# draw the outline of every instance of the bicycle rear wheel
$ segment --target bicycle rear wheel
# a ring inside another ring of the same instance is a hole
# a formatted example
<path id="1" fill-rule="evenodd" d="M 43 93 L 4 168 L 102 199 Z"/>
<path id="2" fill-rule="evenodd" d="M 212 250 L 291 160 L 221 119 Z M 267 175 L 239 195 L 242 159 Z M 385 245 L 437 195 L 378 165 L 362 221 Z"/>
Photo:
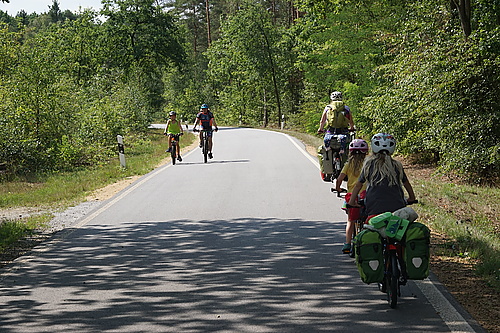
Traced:
<path id="1" fill-rule="evenodd" d="M 398 299 L 399 288 L 398 284 L 399 276 L 399 272 L 397 260 L 396 255 L 391 253 L 388 258 L 389 266 L 387 269 L 386 277 L 387 299 L 389 304 L 391 308 L 396 308 Z"/>

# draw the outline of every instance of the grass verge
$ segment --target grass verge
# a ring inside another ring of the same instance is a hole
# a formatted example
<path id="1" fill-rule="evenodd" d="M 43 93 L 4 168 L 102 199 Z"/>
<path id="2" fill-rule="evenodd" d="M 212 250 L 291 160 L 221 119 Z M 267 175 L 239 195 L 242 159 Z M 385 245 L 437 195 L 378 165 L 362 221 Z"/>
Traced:
<path id="1" fill-rule="evenodd" d="M 0 251 L 4 250 L 12 244 L 31 235 L 39 230 L 43 230 L 53 216 L 50 211 L 66 208 L 83 200 L 88 193 L 125 178 L 137 175 L 143 175 L 153 170 L 166 158 L 165 150 L 168 146 L 167 139 L 163 134 L 163 129 L 150 129 L 146 134 L 138 136 L 129 136 L 124 138 L 126 164 L 126 168 L 122 168 L 117 157 L 109 163 L 86 169 L 25 177 L 11 182 L 1 182 L 0 187 L 0 209 L 10 209 L 26 207 L 43 213 L 22 218 L 0 220 Z M 194 139 L 194 135 L 186 132 L 180 143 L 182 148 L 189 145 Z"/>
<path id="2" fill-rule="evenodd" d="M 414 188 L 420 203 L 419 210 L 422 219 L 435 231 L 445 235 L 449 240 L 442 244 L 435 254 L 448 257 L 470 258 L 477 262 L 476 269 L 478 274 L 490 285 L 500 292 L 500 221 L 498 215 L 500 208 L 500 189 L 442 182 L 436 179 L 412 178 Z"/>

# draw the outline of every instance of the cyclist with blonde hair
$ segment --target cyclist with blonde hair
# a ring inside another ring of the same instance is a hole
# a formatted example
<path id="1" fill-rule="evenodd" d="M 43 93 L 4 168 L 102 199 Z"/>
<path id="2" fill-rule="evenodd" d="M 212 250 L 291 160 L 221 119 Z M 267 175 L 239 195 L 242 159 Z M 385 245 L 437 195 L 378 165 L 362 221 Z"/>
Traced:
<path id="1" fill-rule="evenodd" d="M 365 183 L 367 184 L 365 202 L 366 212 L 368 216 L 377 215 L 386 212 L 393 212 L 401 208 L 405 207 L 407 202 L 415 201 L 415 194 L 401 163 L 391 157 L 396 147 L 396 140 L 392 135 L 385 133 L 379 133 L 372 136 L 371 143 L 372 154 L 366 158 L 360 175 L 356 184 L 353 189 L 348 205 L 359 207 L 356 201 L 357 196 Z M 408 199 L 405 201 L 403 187 L 408 192 Z"/>

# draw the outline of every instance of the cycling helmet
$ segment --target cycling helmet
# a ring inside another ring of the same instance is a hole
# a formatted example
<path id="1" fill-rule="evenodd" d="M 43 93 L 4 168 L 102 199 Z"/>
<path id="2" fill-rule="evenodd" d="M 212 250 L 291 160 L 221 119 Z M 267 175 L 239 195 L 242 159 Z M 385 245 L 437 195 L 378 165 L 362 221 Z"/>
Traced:
<path id="1" fill-rule="evenodd" d="M 387 151 L 389 155 L 393 153 L 395 149 L 396 145 L 396 141 L 394 137 L 390 134 L 384 133 L 377 133 L 372 137 L 371 142 L 371 146 L 373 153 L 378 153 L 382 151 Z"/>
<path id="2" fill-rule="evenodd" d="M 171 111 L 170 113 L 169 111 L 169 116 L 177 115 L 176 114 L 176 112 L 175 111 Z"/>
<path id="3" fill-rule="evenodd" d="M 368 145 L 366 141 L 362 139 L 354 139 L 349 145 L 349 151 L 356 151 L 364 153 L 367 153 L 368 151 Z"/>
<path id="4" fill-rule="evenodd" d="M 335 91 L 331 93 L 330 97 L 332 101 L 341 101 L 342 99 L 342 93 L 338 91 Z"/>
<path id="5" fill-rule="evenodd" d="M 207 109 L 210 107 L 206 104 L 202 104 L 200 108 L 201 109 Z"/>

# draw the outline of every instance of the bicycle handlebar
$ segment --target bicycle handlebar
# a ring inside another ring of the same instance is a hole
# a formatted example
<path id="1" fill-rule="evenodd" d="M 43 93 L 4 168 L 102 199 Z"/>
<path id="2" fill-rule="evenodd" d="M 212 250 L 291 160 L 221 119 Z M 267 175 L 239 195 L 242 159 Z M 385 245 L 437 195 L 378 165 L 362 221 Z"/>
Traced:
<path id="1" fill-rule="evenodd" d="M 195 132 L 199 132 L 203 131 L 208 132 L 213 131 L 218 132 L 218 128 L 212 129 L 213 130 L 200 129 L 202 130 L 193 128 L 193 130 L 191 131 Z"/>
<path id="2" fill-rule="evenodd" d="M 331 188 L 331 192 L 334 193 L 332 192 L 337 192 L 337 197 L 341 197 L 341 193 L 345 192 L 346 193 L 347 193 L 347 189 L 341 188 L 338 192 L 335 188 Z"/>
<path id="3" fill-rule="evenodd" d="M 363 200 L 359 202 L 359 206 L 353 206 L 348 204 L 347 202 L 346 207 L 347 208 L 359 208 L 364 206 L 364 200 Z M 406 205 L 418 204 L 418 200 L 414 200 L 412 201 L 406 201 Z"/>

